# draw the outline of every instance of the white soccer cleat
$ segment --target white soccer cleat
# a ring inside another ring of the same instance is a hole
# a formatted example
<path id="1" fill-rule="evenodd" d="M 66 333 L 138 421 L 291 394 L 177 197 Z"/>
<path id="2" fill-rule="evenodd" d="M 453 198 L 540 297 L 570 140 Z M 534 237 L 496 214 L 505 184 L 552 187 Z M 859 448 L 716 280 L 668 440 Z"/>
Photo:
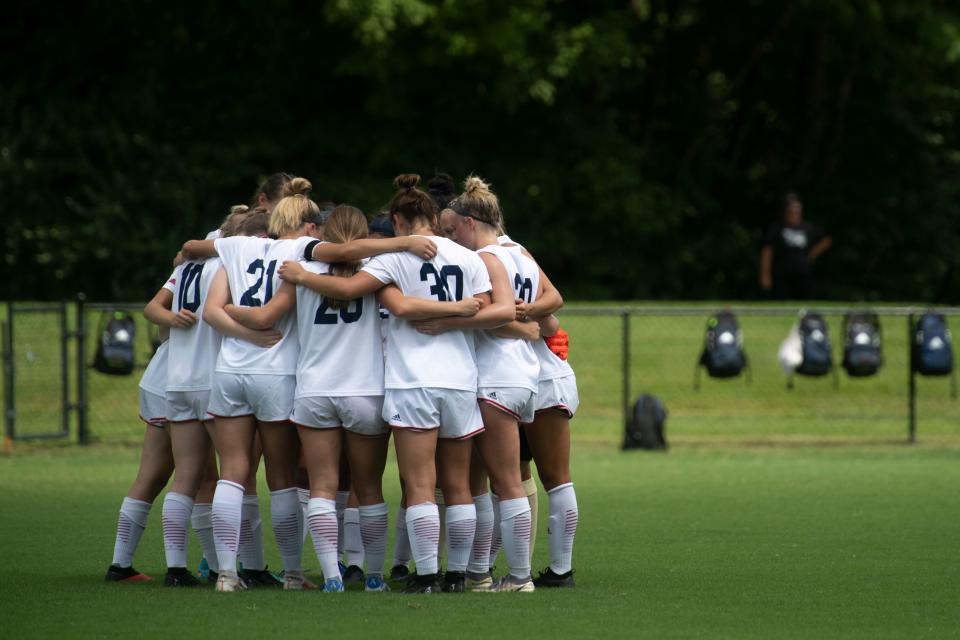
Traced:
<path id="1" fill-rule="evenodd" d="M 216 592 L 234 592 L 246 590 L 246 587 L 236 574 L 229 574 L 225 572 L 221 572 L 218 577 L 215 588 Z"/>
<path id="2" fill-rule="evenodd" d="M 465 582 L 465 590 L 469 592 L 489 592 L 493 591 L 494 583 L 491 572 L 481 573 L 474 573 L 467 570 Z"/>
<path id="3" fill-rule="evenodd" d="M 531 576 L 522 579 L 518 579 L 508 574 L 494 582 L 490 590 L 494 592 L 534 592 L 535 588 L 533 580 Z"/>
<path id="4" fill-rule="evenodd" d="M 317 585 L 305 578 L 304 574 L 301 572 L 285 572 L 283 588 L 285 590 L 312 590 L 317 589 Z"/>

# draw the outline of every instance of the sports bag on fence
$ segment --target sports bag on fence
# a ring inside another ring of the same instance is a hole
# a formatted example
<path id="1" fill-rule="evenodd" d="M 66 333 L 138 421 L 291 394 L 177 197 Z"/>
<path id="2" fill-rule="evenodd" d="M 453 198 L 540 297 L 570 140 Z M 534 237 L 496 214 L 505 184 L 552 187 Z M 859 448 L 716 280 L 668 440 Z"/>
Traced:
<path id="1" fill-rule="evenodd" d="M 929 376 L 942 376 L 949 375 L 953 370 L 953 363 L 951 335 L 943 315 L 932 312 L 927 312 L 920 316 L 914 327 L 913 342 L 911 353 L 912 368 L 918 373 Z"/>
<path id="2" fill-rule="evenodd" d="M 134 366 L 134 339 L 136 329 L 134 319 L 129 313 L 122 311 L 105 311 L 102 316 L 98 333 L 99 337 L 94 362 L 94 369 L 101 373 L 113 375 L 130 375 Z"/>
<path id="3" fill-rule="evenodd" d="M 822 376 L 828 374 L 833 367 L 831 349 L 826 321 L 821 314 L 810 312 L 801 316 L 798 326 L 798 332 L 801 348 L 801 361 L 794 373 L 810 376 Z"/>
<path id="4" fill-rule="evenodd" d="M 738 376 L 749 365 L 743 346 L 742 332 L 735 316 L 731 311 L 720 311 L 710 317 L 707 324 L 704 341 L 704 345 L 695 371 L 694 388 L 699 388 L 699 376 L 701 367 L 705 368 L 710 376 L 714 378 L 729 378 Z"/>
<path id="5" fill-rule="evenodd" d="M 865 377 L 875 375 L 882 365 L 883 361 L 881 347 L 881 329 L 878 316 L 871 312 L 848 312 L 844 317 L 843 326 L 844 340 L 843 367 L 851 377 Z"/>
<path id="6" fill-rule="evenodd" d="M 664 434 L 667 412 L 662 402 L 652 395 L 644 394 L 637 399 L 633 407 L 632 415 L 628 417 L 625 427 L 624 441 L 622 446 L 624 450 L 637 448 L 651 450 L 666 449 L 668 445 Z"/>

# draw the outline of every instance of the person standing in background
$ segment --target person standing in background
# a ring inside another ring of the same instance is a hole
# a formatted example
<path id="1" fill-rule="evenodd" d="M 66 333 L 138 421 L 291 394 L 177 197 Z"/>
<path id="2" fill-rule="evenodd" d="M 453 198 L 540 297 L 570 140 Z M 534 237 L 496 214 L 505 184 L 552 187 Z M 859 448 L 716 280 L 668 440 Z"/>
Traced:
<path id="1" fill-rule="evenodd" d="M 765 236 L 760 256 L 760 283 L 763 290 L 779 300 L 804 300 L 812 298 L 815 290 L 813 265 L 817 258 L 830 248 L 833 239 L 821 229 L 803 221 L 803 205 L 796 193 L 788 193 L 785 197 L 781 221 L 770 226 Z"/>

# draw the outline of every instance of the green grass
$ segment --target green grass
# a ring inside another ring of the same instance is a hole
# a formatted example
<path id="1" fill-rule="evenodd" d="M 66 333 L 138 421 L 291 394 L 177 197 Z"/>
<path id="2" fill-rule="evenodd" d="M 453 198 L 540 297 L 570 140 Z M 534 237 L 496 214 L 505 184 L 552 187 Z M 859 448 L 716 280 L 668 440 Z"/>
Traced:
<path id="1" fill-rule="evenodd" d="M 532 593 L 413 596 L 399 594 L 250 592 L 223 596 L 210 590 L 169 591 L 155 583 L 141 585 L 104 584 L 101 577 L 111 557 L 117 506 L 136 470 L 136 450 L 113 447 L 46 449 L 0 459 L 0 548 L 8 550 L 0 589 L 0 620 L 11 637 L 211 637 L 358 635 L 368 633 L 386 637 L 461 636 L 469 633 L 502 634 L 508 637 L 792 638 L 955 637 L 960 625 L 960 590 L 955 559 L 960 527 L 956 514 L 956 488 L 960 482 L 960 449 L 898 445 L 745 449 L 681 446 L 666 454 L 620 453 L 590 444 L 576 445 L 574 471 L 582 515 L 575 556 L 578 585 L 576 590 Z M 163 561 L 158 508 L 154 510 L 135 562 L 142 571 L 162 577 Z M 547 563 L 543 517 L 534 566 Z M 280 564 L 268 532 L 269 564 Z M 191 562 L 198 561 L 198 543 L 192 539 Z M 395 482 L 388 482 L 391 503 L 396 501 Z M 308 567 L 315 571 L 316 561 L 307 551 Z"/>

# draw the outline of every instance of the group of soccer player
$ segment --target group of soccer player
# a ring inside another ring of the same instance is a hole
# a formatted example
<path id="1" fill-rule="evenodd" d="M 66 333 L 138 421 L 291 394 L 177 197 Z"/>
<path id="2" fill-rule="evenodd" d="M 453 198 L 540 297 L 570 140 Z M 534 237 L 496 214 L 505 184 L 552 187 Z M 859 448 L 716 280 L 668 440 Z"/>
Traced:
<path id="1" fill-rule="evenodd" d="M 192 525 L 203 547 L 202 577 L 216 584 L 216 591 L 237 591 L 252 587 L 317 588 L 305 575 L 301 558 L 304 539 L 310 536 L 323 574 L 322 590 L 336 592 L 357 581 L 367 591 L 385 591 L 400 582 L 405 592 L 534 591 L 536 587 L 573 587 L 572 553 L 579 512 L 570 473 L 570 421 L 579 404 L 575 375 L 566 360 L 566 338 L 553 314 L 563 305 L 562 297 L 526 249 L 507 236 L 499 201 L 485 181 L 471 175 L 458 196 L 450 179 L 442 174 L 431 180 L 429 192 L 419 189 L 419 176 L 405 173 L 394 180 L 396 191 L 385 212 L 371 221 L 355 207 L 344 204 L 323 209 L 309 197 L 309 180 L 275 173 L 260 186 L 250 205 L 233 207 L 219 229 L 182 245 L 173 274 L 145 308 L 145 316 L 168 336 L 152 358 L 140 382 L 140 417 L 147 423 L 138 475 L 121 506 L 109 581 L 137 582 L 151 579 L 132 568 L 133 557 L 153 502 L 173 476 L 161 510 L 168 586 L 194 586 L 202 583 L 187 567 L 188 528 Z M 395 522 L 395 546 L 390 573 L 385 575 L 389 508 L 383 497 L 382 484 L 390 435 L 394 441 L 402 495 Z M 548 539 L 550 565 L 533 579 L 530 560 L 536 533 L 537 490 L 529 470 L 532 459 L 549 498 Z M 266 567 L 256 479 L 261 457 L 270 494 L 271 520 L 283 567 L 278 575 Z M 492 568 L 502 548 L 507 571 L 495 580 Z M 440 572 L 440 539 L 444 540 L 446 572 Z"/>

